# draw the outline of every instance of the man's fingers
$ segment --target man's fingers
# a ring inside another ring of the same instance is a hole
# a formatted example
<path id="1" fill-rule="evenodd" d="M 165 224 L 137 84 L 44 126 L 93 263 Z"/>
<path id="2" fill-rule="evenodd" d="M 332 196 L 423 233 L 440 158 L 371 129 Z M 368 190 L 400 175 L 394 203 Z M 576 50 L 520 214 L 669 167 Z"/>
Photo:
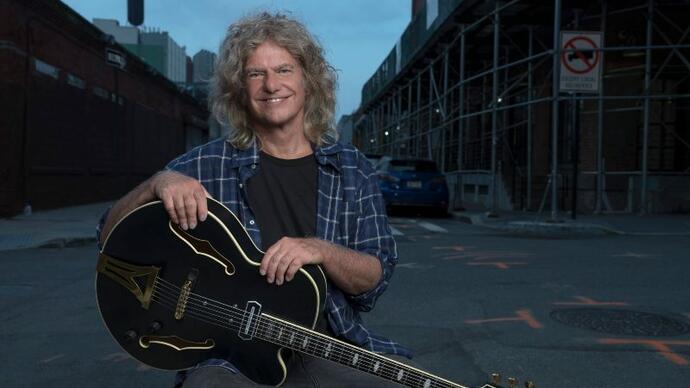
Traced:
<path id="1" fill-rule="evenodd" d="M 270 261 L 266 270 L 266 276 L 268 283 L 272 283 L 277 280 L 276 278 L 279 266 L 283 260 L 287 260 L 289 253 L 284 251 L 280 250 L 273 255 Z"/>
<path id="2" fill-rule="evenodd" d="M 300 261 L 298 260 L 293 260 L 290 264 L 285 274 L 285 281 L 291 281 L 294 277 L 297 272 L 301 267 L 302 266 Z"/>
<path id="3" fill-rule="evenodd" d="M 278 264 L 276 269 L 275 276 L 275 283 L 278 285 L 282 285 L 286 279 L 286 273 L 290 265 L 296 260 L 294 256 L 290 256 L 286 255 Z"/>
<path id="4" fill-rule="evenodd" d="M 272 245 L 265 253 L 260 265 L 260 274 L 265 276 L 267 273 L 269 264 L 273 257 L 275 253 L 279 250 L 280 246 L 280 239 L 279 241 Z"/>
<path id="5" fill-rule="evenodd" d="M 184 201 L 183 197 L 178 195 L 174 199 L 174 205 L 178 220 L 180 225 L 182 229 L 187 230 L 188 226 Z"/>
<path id="6" fill-rule="evenodd" d="M 195 197 L 197 202 L 197 206 L 198 220 L 202 222 L 206 220 L 207 214 L 207 200 L 206 196 L 207 192 L 202 186 L 203 191 L 195 191 Z"/>
<path id="7" fill-rule="evenodd" d="M 161 199 L 163 202 L 164 207 L 169 215 L 174 224 L 179 224 L 179 221 L 177 216 L 176 213 L 174 202 L 171 195 L 167 194 L 163 194 Z"/>
<path id="8" fill-rule="evenodd" d="M 186 217 L 189 228 L 193 229 L 196 227 L 197 219 L 197 202 L 195 196 L 184 196 L 184 202 L 186 214 Z"/>

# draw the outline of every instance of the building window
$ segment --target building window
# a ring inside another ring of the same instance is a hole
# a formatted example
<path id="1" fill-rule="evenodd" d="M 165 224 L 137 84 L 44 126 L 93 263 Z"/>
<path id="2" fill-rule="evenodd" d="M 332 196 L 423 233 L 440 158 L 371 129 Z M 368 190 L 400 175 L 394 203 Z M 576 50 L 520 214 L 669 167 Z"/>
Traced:
<path id="1" fill-rule="evenodd" d="M 34 60 L 36 72 L 47 75 L 55 79 L 59 79 L 59 69 L 56 67 L 40 60 L 35 58 Z"/>
<path id="2" fill-rule="evenodd" d="M 103 88 L 96 86 L 94 86 L 93 89 L 93 94 L 97 96 L 107 100 L 110 98 L 109 93 L 108 91 Z"/>
<path id="3" fill-rule="evenodd" d="M 81 89 L 85 89 L 85 84 L 86 84 L 84 80 L 68 72 L 67 77 L 67 83 L 72 86 Z"/>

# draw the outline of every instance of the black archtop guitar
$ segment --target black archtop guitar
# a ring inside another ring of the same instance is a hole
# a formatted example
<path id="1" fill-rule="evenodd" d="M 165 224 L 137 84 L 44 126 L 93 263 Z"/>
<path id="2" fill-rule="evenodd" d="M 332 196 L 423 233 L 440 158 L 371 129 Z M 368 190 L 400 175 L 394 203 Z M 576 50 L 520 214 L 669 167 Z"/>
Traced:
<path id="1" fill-rule="evenodd" d="M 236 216 L 216 200 L 208 199 L 208 218 L 193 230 L 183 230 L 170 220 L 160 201 L 145 204 L 124 217 L 108 235 L 98 259 L 96 285 L 98 305 L 105 324 L 113 337 L 125 351 L 141 362 L 156 368 L 178 370 L 189 368 L 209 358 L 227 358 L 246 376 L 258 384 L 281 385 L 287 374 L 285 359 L 288 349 L 348 366 L 405 386 L 422 388 L 465 387 L 434 375 L 330 337 L 314 330 L 317 320 L 323 309 L 326 292 L 326 277 L 319 266 L 304 266 L 292 280 L 279 287 L 266 282 L 257 269 L 264 254 L 254 244 Z M 494 382 L 483 387 L 498 387 L 495 375 Z"/>

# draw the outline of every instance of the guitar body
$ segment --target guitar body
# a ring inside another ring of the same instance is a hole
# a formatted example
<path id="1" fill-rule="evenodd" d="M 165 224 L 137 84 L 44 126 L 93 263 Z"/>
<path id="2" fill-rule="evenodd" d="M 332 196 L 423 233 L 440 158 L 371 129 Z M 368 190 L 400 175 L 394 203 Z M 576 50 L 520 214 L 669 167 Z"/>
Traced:
<path id="1" fill-rule="evenodd" d="M 236 217 L 220 203 L 208 199 L 208 218 L 193 230 L 184 231 L 171 222 L 161 202 L 152 202 L 137 209 L 121 220 L 108 236 L 100 255 L 96 283 L 98 305 L 105 324 L 113 337 L 125 351 L 143 363 L 160 369 L 177 370 L 189 368 L 209 358 L 228 359 L 246 376 L 258 383 L 280 385 L 286 376 L 285 358 L 288 351 L 278 345 L 254 338 L 260 314 L 269 314 L 306 328 L 313 329 L 323 309 L 326 292 L 326 279 L 319 266 L 306 266 L 297 273 L 293 280 L 280 286 L 269 284 L 258 270 L 263 254 L 254 244 Z M 215 313 L 202 313 L 209 306 L 218 307 Z"/>

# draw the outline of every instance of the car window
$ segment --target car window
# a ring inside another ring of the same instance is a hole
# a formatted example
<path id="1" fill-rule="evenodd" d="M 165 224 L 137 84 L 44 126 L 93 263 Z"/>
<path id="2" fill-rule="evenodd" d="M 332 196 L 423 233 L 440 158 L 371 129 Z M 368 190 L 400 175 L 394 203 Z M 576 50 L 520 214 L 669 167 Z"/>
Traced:
<path id="1" fill-rule="evenodd" d="M 390 171 L 402 171 L 425 172 L 437 172 L 438 170 L 435 162 L 431 161 L 407 160 L 390 160 Z"/>

